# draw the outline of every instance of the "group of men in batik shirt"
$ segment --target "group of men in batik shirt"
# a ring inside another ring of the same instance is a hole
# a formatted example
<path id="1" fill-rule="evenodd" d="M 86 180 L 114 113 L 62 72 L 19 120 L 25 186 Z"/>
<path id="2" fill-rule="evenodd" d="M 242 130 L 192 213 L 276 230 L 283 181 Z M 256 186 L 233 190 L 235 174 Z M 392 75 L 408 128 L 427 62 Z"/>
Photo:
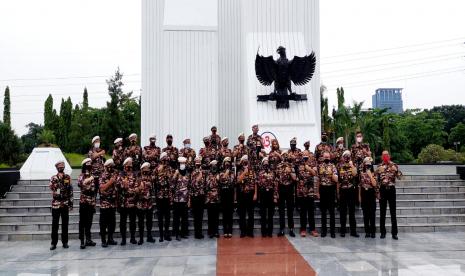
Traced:
<path id="1" fill-rule="evenodd" d="M 310 150 L 310 141 L 304 142 L 304 150 L 297 148 L 297 138 L 290 139 L 289 150 L 282 151 L 277 140 L 272 140 L 270 152 L 265 152 L 258 125 L 254 125 L 247 139 L 243 133 L 239 134 L 237 144 L 230 149 L 228 137 L 221 138 L 217 133 L 217 127 L 212 127 L 210 136 L 202 138 L 204 145 L 197 154 L 191 147 L 191 142 L 188 138 L 183 141 L 183 148 L 178 150 L 173 144 L 173 135 L 166 135 L 166 146 L 162 149 L 156 145 L 156 135 L 149 136 L 149 145 L 140 148 L 136 133 L 128 136 L 129 144 L 125 148 L 122 137 L 115 140 L 111 159 L 105 160 L 105 150 L 100 148 L 100 136 L 94 137 L 87 158 L 82 161 L 82 170 L 77 182 L 80 191 L 79 210 L 79 235 L 82 249 L 97 244 L 91 240 L 91 227 L 98 197 L 100 214 L 100 234 L 103 247 L 117 244 L 114 238 L 117 211 L 120 216 L 121 245 L 126 245 L 128 217 L 129 219 L 130 243 L 142 245 L 144 241 L 144 230 L 146 230 L 146 242 L 155 243 L 152 232 L 153 212 L 156 205 L 160 242 L 171 241 L 172 235 L 178 240 L 188 238 L 188 212 L 190 208 L 193 216 L 194 238 L 204 239 L 202 226 L 204 210 L 207 209 L 209 238 L 219 238 L 219 217 L 221 212 L 224 238 L 232 238 L 233 214 L 236 207 L 239 215 L 240 237 L 254 237 L 254 210 L 258 204 L 260 215 L 261 233 L 263 237 L 272 237 L 274 209 L 278 207 L 280 228 L 277 236 L 284 236 L 287 216 L 288 234 L 294 238 L 294 210 L 296 205 L 300 213 L 300 236 L 306 236 L 308 230 L 314 238 L 318 236 L 315 225 L 315 207 L 318 200 L 321 212 L 321 237 L 327 236 L 327 213 L 330 217 L 330 236 L 335 238 L 335 206 L 339 205 L 342 238 L 346 233 L 346 220 L 348 212 L 351 236 L 357 237 L 355 211 L 356 201 L 362 205 L 366 237 L 375 237 L 376 198 L 380 199 L 381 213 L 381 238 L 386 237 L 385 220 L 387 202 L 390 206 L 393 238 L 397 239 L 397 227 L 395 213 L 395 181 L 401 174 L 396 164 L 390 161 L 389 153 L 385 151 L 382 156 L 383 161 L 374 172 L 369 145 L 364 143 L 362 134 L 357 131 L 355 144 L 348 151 L 344 146 L 344 138 L 338 138 L 335 147 L 329 144 L 326 133 L 322 133 L 322 142 L 316 146 L 314 154 Z M 67 248 L 67 233 L 68 215 L 73 206 L 73 190 L 70 176 L 64 173 L 64 161 L 56 162 L 57 174 L 49 180 L 53 198 L 52 205 L 52 250 L 57 247 L 59 218 L 62 217 L 62 244 Z M 136 227 L 139 237 L 136 241 Z"/>

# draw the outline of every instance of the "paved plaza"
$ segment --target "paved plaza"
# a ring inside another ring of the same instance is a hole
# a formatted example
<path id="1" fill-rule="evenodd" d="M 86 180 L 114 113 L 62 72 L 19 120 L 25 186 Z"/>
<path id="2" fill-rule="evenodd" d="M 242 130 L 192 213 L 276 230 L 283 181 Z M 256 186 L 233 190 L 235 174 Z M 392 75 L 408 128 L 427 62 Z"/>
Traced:
<path id="1" fill-rule="evenodd" d="M 217 269 L 217 241 L 208 239 L 199 241 L 191 239 L 179 242 L 175 241 L 153 244 L 118 246 L 105 249 L 98 246 L 83 250 L 79 249 L 78 240 L 71 240 L 69 249 L 64 249 L 60 246 L 53 253 L 48 249 L 50 241 L 0 242 L 0 275 L 247 275 L 243 273 L 226 272 L 220 273 Z M 318 275 L 430 275 L 465 275 L 465 233 L 410 233 L 401 235 L 397 242 L 391 239 L 339 238 L 289 238 L 290 242 Z M 286 275 L 304 275 L 297 270 L 293 270 L 293 264 L 285 261 L 289 258 L 282 258 L 278 261 L 287 271 Z M 231 252 L 230 261 L 238 258 L 234 254 L 243 254 L 243 250 L 237 253 Z M 251 240 L 250 253 L 255 255 L 253 244 Z M 271 273 L 265 271 L 265 275 L 284 275 Z M 240 242 L 239 237 L 230 242 Z M 266 244 L 271 239 L 263 239 Z M 235 271 L 244 271 L 237 267 Z"/>

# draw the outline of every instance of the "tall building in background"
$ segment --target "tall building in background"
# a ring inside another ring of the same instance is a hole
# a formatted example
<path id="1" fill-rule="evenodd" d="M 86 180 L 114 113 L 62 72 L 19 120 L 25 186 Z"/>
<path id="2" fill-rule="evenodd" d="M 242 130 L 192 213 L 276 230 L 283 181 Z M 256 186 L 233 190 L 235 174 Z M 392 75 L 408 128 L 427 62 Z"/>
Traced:
<path id="1" fill-rule="evenodd" d="M 372 108 L 389 108 L 388 112 L 395 113 L 403 113 L 403 107 L 402 92 L 403 88 L 380 88 L 376 90 L 375 95 L 372 95 Z"/>

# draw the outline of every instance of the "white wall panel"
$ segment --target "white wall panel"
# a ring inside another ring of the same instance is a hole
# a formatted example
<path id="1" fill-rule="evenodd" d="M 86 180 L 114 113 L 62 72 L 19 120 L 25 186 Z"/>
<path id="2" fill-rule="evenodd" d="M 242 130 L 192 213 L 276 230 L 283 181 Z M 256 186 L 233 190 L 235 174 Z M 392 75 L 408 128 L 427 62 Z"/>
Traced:
<path id="1" fill-rule="evenodd" d="M 282 134 L 279 138 L 283 140 L 296 133 L 299 138 L 299 144 L 309 137 L 314 145 L 319 138 L 320 126 L 319 79 L 319 11 L 318 0 L 217 0 L 218 14 L 218 28 L 202 30 L 198 28 L 164 28 L 163 21 L 165 0 L 142 0 L 142 144 L 146 143 L 149 133 L 156 133 L 160 144 L 164 144 L 164 138 L 167 133 L 172 133 L 175 137 L 175 142 L 178 147 L 184 137 L 191 137 L 195 149 L 200 146 L 202 137 L 209 134 L 210 125 L 217 125 L 220 135 L 230 137 L 231 144 L 236 143 L 237 133 L 242 132 L 249 133 L 251 124 L 257 122 L 264 125 L 261 130 L 272 130 Z M 306 102 L 291 102 L 290 110 L 276 110 L 274 102 L 264 103 L 256 103 L 256 95 L 270 93 L 271 87 L 261 87 L 255 77 L 253 68 L 257 44 L 261 45 L 260 54 L 267 55 L 274 54 L 279 45 L 287 46 L 289 59 L 294 55 L 303 55 L 315 51 L 317 55 L 317 68 L 311 83 L 302 87 L 293 87 L 298 92 L 307 94 L 310 100 Z"/>

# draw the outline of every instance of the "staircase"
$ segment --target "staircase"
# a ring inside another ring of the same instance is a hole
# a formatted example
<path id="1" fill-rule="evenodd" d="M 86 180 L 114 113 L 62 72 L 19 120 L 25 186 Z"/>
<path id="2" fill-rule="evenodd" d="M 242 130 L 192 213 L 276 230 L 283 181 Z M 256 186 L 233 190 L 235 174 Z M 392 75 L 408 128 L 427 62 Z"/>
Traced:
<path id="1" fill-rule="evenodd" d="M 397 183 L 397 212 L 399 232 L 426 232 L 449 231 L 465 231 L 465 181 L 460 179 L 458 175 L 407 175 Z M 5 199 L 0 199 L 0 240 L 45 240 L 50 239 L 51 225 L 51 194 L 48 188 L 48 180 L 35 180 L 33 181 L 20 181 L 7 194 Z M 78 228 L 78 220 L 79 192 L 76 186 L 76 181 L 72 180 L 75 186 L 74 199 L 75 208 L 70 214 L 69 231 L 70 239 L 77 238 Z M 98 224 L 99 212 L 97 208 L 92 229 L 94 239 L 98 241 Z M 356 214 L 359 233 L 364 233 L 362 214 L 361 210 L 357 209 Z M 255 217 L 255 229 L 260 229 L 258 208 L 256 208 Z M 279 227 L 278 214 L 276 211 L 274 220 L 276 231 Z M 317 207 L 316 218 L 317 227 L 320 227 L 320 213 Z M 154 219 L 153 231 L 158 237 L 158 229 L 156 219 Z M 237 233 L 238 227 L 238 216 L 234 214 L 234 226 Z M 299 229 L 299 218 L 297 210 L 295 216 L 295 227 Z M 386 224 L 388 232 L 390 230 L 389 210 Z M 118 222 L 120 217 L 117 214 L 117 237 L 119 232 Z M 189 217 L 189 227 L 192 231 L 192 218 Z M 204 229 L 206 229 L 207 222 L 205 213 L 204 220 Z M 379 224 L 379 205 L 376 222 Z M 340 219 L 336 216 L 337 227 Z"/>

